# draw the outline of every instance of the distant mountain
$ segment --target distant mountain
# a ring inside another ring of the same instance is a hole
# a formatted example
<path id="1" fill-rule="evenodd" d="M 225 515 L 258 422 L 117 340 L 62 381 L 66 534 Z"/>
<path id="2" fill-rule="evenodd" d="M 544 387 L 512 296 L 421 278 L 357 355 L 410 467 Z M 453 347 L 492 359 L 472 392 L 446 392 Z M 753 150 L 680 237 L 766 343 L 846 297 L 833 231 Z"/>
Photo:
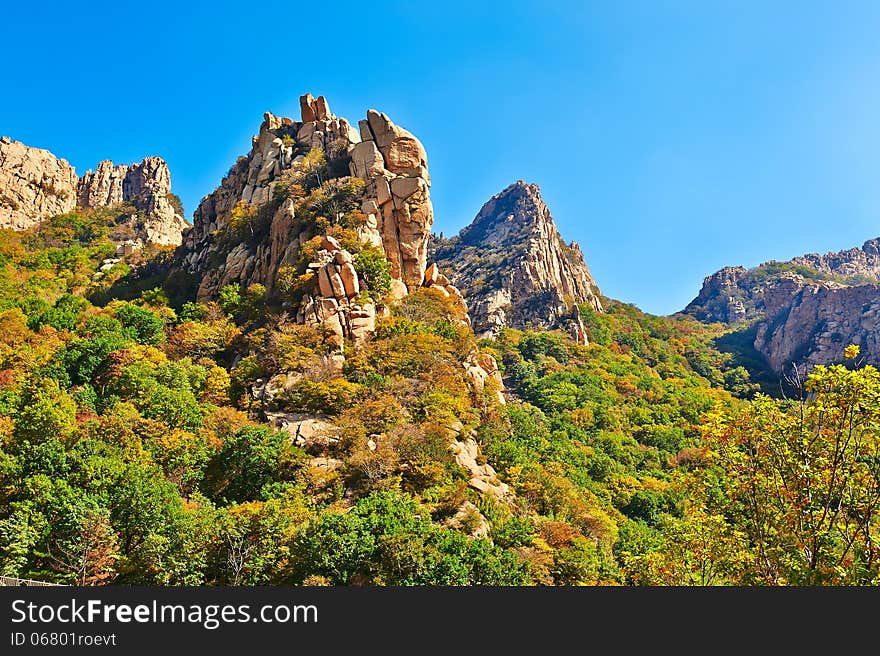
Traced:
<path id="1" fill-rule="evenodd" d="M 698 295 L 683 311 L 701 321 L 729 323 L 756 322 L 754 347 L 776 373 L 783 373 L 793 364 L 827 364 L 841 360 L 843 348 L 850 343 L 858 344 L 868 361 L 876 363 L 880 361 L 880 238 L 868 241 L 861 247 L 823 255 L 809 254 L 784 262 L 771 261 L 754 268 L 727 267 L 706 278 Z"/>
<path id="2" fill-rule="evenodd" d="M 129 215 L 125 222 L 132 230 L 132 234 L 144 244 L 180 245 L 183 232 L 188 226 L 183 217 L 183 210 L 177 197 L 171 194 L 171 178 L 167 163 L 160 157 L 148 157 L 139 163 L 128 165 L 115 165 L 109 160 L 101 161 L 95 172 L 89 171 L 82 177 L 78 177 L 73 167 L 47 150 L 31 147 L 3 136 L 0 140 L 0 227 L 22 230 L 32 227 L 51 217 L 72 211 L 77 207 L 92 208 L 122 206 Z"/>
<path id="3" fill-rule="evenodd" d="M 561 237 L 538 186 L 519 180 L 494 196 L 482 208 L 472 223 L 451 239 L 433 238 L 429 254 L 465 297 L 475 332 L 487 336 L 496 334 L 502 327 L 568 327 L 579 341 L 586 340 L 575 307 L 583 303 L 601 313 L 600 292 L 584 260 L 583 254 L 576 243 L 566 244 Z"/>

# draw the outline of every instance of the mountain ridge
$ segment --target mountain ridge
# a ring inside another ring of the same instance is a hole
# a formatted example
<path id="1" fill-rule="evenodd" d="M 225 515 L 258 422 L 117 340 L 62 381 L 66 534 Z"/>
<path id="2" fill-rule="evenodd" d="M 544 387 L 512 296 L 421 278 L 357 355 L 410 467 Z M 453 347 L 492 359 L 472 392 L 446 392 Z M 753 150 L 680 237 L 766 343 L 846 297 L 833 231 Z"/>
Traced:
<path id="1" fill-rule="evenodd" d="M 43 221 L 78 208 L 88 209 L 128 206 L 129 217 L 125 220 L 135 235 L 137 245 L 178 246 L 181 242 L 183 233 L 189 226 L 183 216 L 183 209 L 178 198 L 171 193 L 171 176 L 167 163 L 159 156 L 146 157 L 141 162 L 125 165 L 106 160 L 100 162 L 94 171 L 89 170 L 81 177 L 77 175 L 74 167 L 48 150 L 31 147 L 5 136 L 0 139 L 0 227 L 22 230 L 35 226 Z"/>
<path id="2" fill-rule="evenodd" d="M 777 374 L 784 374 L 793 366 L 828 364 L 841 361 L 843 345 L 854 344 L 861 347 L 863 357 L 870 362 L 880 362 L 880 344 L 877 337 L 880 308 L 880 239 L 869 239 L 860 247 L 825 253 L 808 253 L 784 262 L 771 261 L 749 269 L 741 266 L 724 268 L 706 277 L 698 295 L 682 312 L 703 321 L 736 324 L 751 322 L 755 324 L 754 347 Z"/>

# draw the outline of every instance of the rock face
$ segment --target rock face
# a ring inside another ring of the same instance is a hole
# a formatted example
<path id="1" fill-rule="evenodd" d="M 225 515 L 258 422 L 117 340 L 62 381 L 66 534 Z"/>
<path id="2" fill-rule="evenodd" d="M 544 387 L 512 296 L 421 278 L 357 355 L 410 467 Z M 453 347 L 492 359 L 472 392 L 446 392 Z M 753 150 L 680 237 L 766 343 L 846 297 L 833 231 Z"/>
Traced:
<path id="1" fill-rule="evenodd" d="M 756 322 L 754 346 L 776 373 L 785 374 L 792 365 L 828 364 L 843 360 L 842 351 L 850 343 L 860 344 L 862 353 L 871 363 L 880 363 L 880 324 L 880 239 L 867 241 L 861 248 L 822 255 L 809 254 L 784 262 L 770 262 L 754 268 L 728 267 L 706 278 L 699 294 L 683 311 L 701 321 L 729 323 Z"/>
<path id="2" fill-rule="evenodd" d="M 150 157 L 137 164 L 115 165 L 109 161 L 102 161 L 94 172 L 89 171 L 79 179 L 74 168 L 48 151 L 29 147 L 3 136 L 0 140 L 0 228 L 26 229 L 48 218 L 71 211 L 76 207 L 91 208 L 130 204 L 137 211 L 130 221 L 140 242 L 164 245 L 180 245 L 187 224 L 172 200 L 170 173 L 166 162 L 161 157 Z"/>
<path id="3" fill-rule="evenodd" d="M 285 173 L 304 160 L 306 154 L 317 147 L 322 149 L 333 169 L 348 171 L 348 149 L 359 140 L 358 132 L 344 119 L 333 116 L 323 97 L 315 99 L 308 95 L 301 98 L 303 121 L 298 122 L 266 112 L 258 134 L 253 139 L 250 153 L 238 159 L 216 190 L 204 198 L 194 213 L 193 227 L 185 236 L 183 262 L 186 270 L 206 276 L 198 294 L 204 298 L 216 294 L 223 285 L 235 281 L 247 285 L 257 281 L 271 288 L 278 268 L 298 251 L 297 233 L 293 231 L 293 203 L 273 206 L 273 184 Z M 234 254 L 218 238 L 227 226 L 234 209 L 239 205 L 272 211 L 270 243 L 252 245 Z"/>
<path id="4" fill-rule="evenodd" d="M 341 247 L 334 238 L 325 236 L 314 261 L 308 264 L 309 271 L 314 274 L 318 282 L 316 293 L 309 294 L 302 302 L 297 317 L 299 323 L 321 327 L 329 333 L 326 338 L 328 344 L 338 350 L 342 350 L 345 338 L 350 338 L 355 347 L 370 338 L 375 331 L 376 309 L 372 302 L 359 302 L 360 287 L 358 275 L 354 269 L 352 255 Z"/>
<path id="5" fill-rule="evenodd" d="M 312 186 L 343 185 L 361 179 L 357 200 L 363 221 L 355 228 L 358 241 L 382 249 L 390 263 L 392 297 L 399 298 L 425 283 L 427 246 L 434 215 L 429 196 L 430 179 L 424 147 L 411 133 L 393 123 L 386 115 L 370 109 L 357 130 L 345 119 L 333 115 L 324 96 L 314 98 L 311 94 L 300 97 L 301 121 L 266 113 L 248 155 L 238 159 L 217 189 L 204 198 L 194 214 L 194 224 L 178 254 L 178 267 L 199 278 L 198 298 L 213 299 L 226 284 L 238 284 L 245 288 L 257 283 L 264 285 L 270 295 L 276 294 L 279 272 L 288 269 L 313 278 L 294 314 L 298 321 L 323 328 L 332 347 L 341 350 L 347 338 L 357 345 L 374 333 L 377 310 L 375 302 L 360 300 L 363 284 L 354 268 L 352 254 L 311 222 L 299 219 L 297 198 L 276 194 L 279 182 L 296 178 Z M 305 243 L 321 236 L 321 247 L 302 272 L 301 251 Z M 317 148 L 323 152 L 326 163 L 313 177 L 302 178 Z M 231 220 L 244 214 L 251 218 L 251 231 L 239 234 Z"/>
<path id="6" fill-rule="evenodd" d="M 468 306 L 475 333 L 490 337 L 504 327 L 567 327 L 578 342 L 585 343 L 586 335 L 576 310 L 577 304 L 585 304 L 597 311 L 602 311 L 599 290 L 576 243 L 565 245 L 537 186 L 518 181 L 490 199 L 482 208 L 472 223 L 451 240 L 437 239 L 432 243 L 432 256 L 448 276 L 455 289 L 460 290 Z"/>
<path id="7" fill-rule="evenodd" d="M 873 364 L 880 363 L 880 284 L 847 286 L 827 282 L 811 283 L 800 277 L 787 276 L 766 290 L 764 297 L 766 320 L 761 321 L 757 328 L 755 348 L 764 355 L 772 370 L 784 374 L 792 363 L 811 365 L 839 362 L 843 360 L 843 348 L 852 343 L 859 344 L 863 355 Z"/>
<path id="8" fill-rule="evenodd" d="M 740 265 L 735 267 L 726 267 L 704 279 L 703 285 L 698 296 L 683 311 L 701 321 L 708 322 L 737 323 L 757 316 L 757 304 L 749 303 L 749 309 L 745 308 L 747 299 L 740 287 L 740 281 L 744 280 L 748 270 Z"/>
<path id="9" fill-rule="evenodd" d="M 453 455 L 457 464 L 466 470 L 469 475 L 468 486 L 484 495 L 489 494 L 500 500 L 508 500 L 512 495 L 507 484 L 500 481 L 495 470 L 490 464 L 479 464 L 480 451 L 479 446 L 473 438 L 468 437 L 462 441 L 453 441 L 449 448 Z"/>
<path id="10" fill-rule="evenodd" d="M 0 140 L 0 228 L 9 228 L 17 230 L 27 229 L 47 218 L 73 210 L 76 204 L 77 177 L 74 168 L 63 159 L 56 158 L 50 151 L 30 147 L 4 136 Z"/>
<path id="11" fill-rule="evenodd" d="M 427 166 L 427 156 L 423 146 L 412 134 L 396 125 L 384 114 L 369 109 L 366 120 L 359 121 L 361 142 L 351 149 L 351 173 L 367 181 L 367 196 L 375 202 L 364 209 L 369 218 L 374 215 L 386 254 L 391 264 L 391 277 L 401 280 L 411 291 L 424 282 L 428 242 L 433 222 L 433 211 L 429 196 L 430 178 Z"/>
<path id="12" fill-rule="evenodd" d="M 141 216 L 136 219 L 136 228 L 140 239 L 146 243 L 153 243 L 161 245 L 179 245 L 182 240 L 182 233 L 189 226 L 172 201 L 170 173 L 166 162 L 161 157 L 148 157 L 139 163 L 128 165 L 115 165 L 109 160 L 102 161 L 93 173 L 90 169 L 77 183 L 77 205 L 87 208 L 103 207 L 127 203 L 133 206 Z"/>
<path id="13" fill-rule="evenodd" d="M 330 176 L 341 180 L 350 175 L 365 181 L 361 207 L 367 221 L 357 229 L 362 241 L 383 248 L 391 264 L 392 277 L 411 291 L 423 283 L 426 264 L 426 252 L 433 216 L 429 193 L 430 180 L 424 148 L 412 134 L 396 125 L 384 114 L 370 110 L 357 131 L 346 119 L 334 116 L 323 96 L 316 99 L 308 95 L 300 98 L 301 122 L 267 113 L 249 154 L 240 158 L 216 190 L 203 199 L 194 215 L 194 227 L 186 235 L 182 266 L 189 272 L 203 276 L 198 296 L 205 298 L 213 296 L 226 284 L 237 282 L 245 286 L 259 282 L 272 290 L 279 268 L 294 263 L 300 247 L 311 235 L 296 222 L 294 202 L 276 203 L 271 189 L 278 179 L 302 163 L 309 152 L 318 148 L 324 150 Z M 218 237 L 227 226 L 235 208 L 243 205 L 268 214 L 269 238 L 261 243 L 250 244 L 240 243 L 231 248 Z"/>

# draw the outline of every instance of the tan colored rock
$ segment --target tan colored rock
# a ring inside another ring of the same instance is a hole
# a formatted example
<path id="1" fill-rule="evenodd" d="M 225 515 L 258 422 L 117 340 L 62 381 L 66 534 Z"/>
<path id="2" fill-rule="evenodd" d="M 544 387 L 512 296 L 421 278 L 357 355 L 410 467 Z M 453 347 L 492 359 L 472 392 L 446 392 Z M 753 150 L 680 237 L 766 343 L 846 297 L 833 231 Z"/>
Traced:
<path id="1" fill-rule="evenodd" d="M 469 486 L 482 494 L 488 493 L 490 489 L 490 484 L 484 480 L 478 477 L 474 477 L 468 480 L 468 484 Z"/>
<path id="2" fill-rule="evenodd" d="M 424 192 L 427 186 L 425 181 L 421 178 L 403 177 L 392 178 L 390 186 L 391 188 L 391 193 L 399 199 L 404 200 L 409 198 L 420 191 Z"/>
<path id="3" fill-rule="evenodd" d="M 424 285 L 429 287 L 437 284 L 438 280 L 439 272 L 436 263 L 432 263 L 431 265 L 427 267 L 424 277 Z"/>
<path id="4" fill-rule="evenodd" d="M 331 471 L 335 471 L 343 466 L 344 462 L 341 460 L 335 458 L 323 456 L 315 457 L 309 460 L 308 466 L 314 468 L 329 472 Z"/>
<path id="5" fill-rule="evenodd" d="M 319 288 L 320 294 L 324 297 L 333 297 L 335 296 L 332 284 L 331 285 L 330 275 L 327 266 L 319 270 L 318 277 Z"/>
<path id="6" fill-rule="evenodd" d="M 498 480 L 495 470 L 491 466 L 478 464 L 477 459 L 479 455 L 479 446 L 471 437 L 463 441 L 453 441 L 450 445 L 450 450 L 454 456 L 456 463 L 467 471 L 470 475 L 468 485 L 482 494 L 489 494 L 501 501 L 508 501 L 512 498 L 512 494 L 506 484 Z"/>
<path id="7" fill-rule="evenodd" d="M 518 181 L 487 201 L 472 223 L 457 236 L 438 245 L 434 257 L 439 266 L 448 276 L 452 284 L 446 287 L 454 296 L 457 290 L 466 302 L 475 332 L 481 337 L 493 337 L 502 327 L 527 328 L 567 328 L 577 305 L 586 305 L 599 312 L 602 308 L 597 286 L 585 262 L 580 248 L 575 242 L 565 245 L 537 186 Z M 503 269 L 488 270 L 490 284 L 476 284 L 467 266 L 477 257 L 485 261 L 500 260 L 508 255 L 513 244 L 523 253 Z"/>
<path id="8" fill-rule="evenodd" d="M 331 263 L 327 268 L 333 292 L 333 296 L 337 299 L 345 299 L 347 296 L 345 288 L 340 274 L 337 267 Z"/>
<path id="9" fill-rule="evenodd" d="M 325 97 L 322 95 L 315 100 L 314 107 L 317 120 L 326 120 L 331 118 L 330 109 Z"/>
<path id="10" fill-rule="evenodd" d="M 307 123 L 315 121 L 317 118 L 314 107 L 315 99 L 311 94 L 306 94 L 300 97 L 301 117 L 302 123 Z"/>
<path id="11" fill-rule="evenodd" d="M 385 154 L 386 168 L 395 173 L 402 173 L 418 175 L 419 167 L 427 167 L 427 158 L 425 150 L 421 143 L 413 136 L 397 138 L 389 145 Z"/>
<path id="12" fill-rule="evenodd" d="M 357 228 L 358 239 L 363 243 L 382 247 L 391 262 L 391 275 L 409 290 L 421 286 L 427 255 L 427 242 L 433 220 L 433 210 L 430 203 L 427 161 L 421 146 L 411 133 L 395 125 L 387 116 L 370 111 L 366 121 L 359 123 L 360 133 L 347 121 L 333 115 L 325 99 L 307 94 L 300 101 L 302 122 L 293 122 L 267 113 L 248 155 L 239 159 L 217 190 L 205 197 L 194 215 L 194 224 L 179 255 L 180 267 L 203 279 L 198 293 L 203 300 L 215 297 L 219 292 L 221 280 L 229 277 L 224 271 L 215 271 L 213 262 L 225 260 L 216 250 L 231 250 L 236 247 L 223 239 L 228 221 L 237 204 L 244 202 L 258 212 L 275 196 L 275 188 L 292 167 L 298 167 L 306 149 L 321 147 L 330 159 L 331 169 L 338 170 L 333 164 L 348 158 L 351 173 L 366 180 L 365 191 L 361 203 L 366 219 Z M 295 218 L 295 212 L 285 205 L 275 211 L 270 221 L 271 243 L 250 244 L 247 258 L 236 257 L 236 262 L 243 265 L 237 273 L 243 285 L 262 283 L 274 294 L 273 284 L 281 266 L 296 266 L 298 246 L 311 237 Z M 356 287 L 359 294 L 360 287 L 350 269 L 342 270 L 347 261 L 336 259 L 342 293 L 329 270 L 325 279 L 317 273 L 326 263 L 308 267 L 316 274 L 316 293 L 325 298 L 335 298 L 344 306 Z M 321 247 L 334 254 L 345 250 L 337 243 Z M 293 134 L 297 136 L 297 146 L 284 145 Z M 346 316 L 339 321 L 347 338 Z M 396 171 L 389 170 L 386 163 L 389 156 Z M 371 121 L 376 124 L 376 135 L 370 125 Z"/>
<path id="13" fill-rule="evenodd" d="M 374 141 L 364 141 L 354 145 L 350 151 L 351 159 L 351 171 L 352 175 L 368 180 L 374 177 L 382 175 L 385 167 L 383 158 Z"/>
<path id="14" fill-rule="evenodd" d="M 392 197 L 389 182 L 385 177 L 379 177 L 374 179 L 373 184 L 375 188 L 376 197 L 376 201 L 379 207 L 383 207 L 392 202 Z M 389 221 L 393 220 L 393 208 L 388 216 Z M 385 216 L 384 210 L 382 216 Z"/>
<path id="15" fill-rule="evenodd" d="M 427 157 L 421 144 L 411 133 L 396 125 L 384 114 L 369 109 L 366 120 L 359 123 L 362 141 L 353 151 L 352 172 L 366 180 L 368 193 L 375 199 L 377 208 L 381 208 L 381 212 L 376 212 L 377 229 L 390 262 L 392 277 L 401 280 L 411 291 L 422 284 L 427 256 L 427 242 L 433 220 L 433 212 L 428 191 L 430 184 L 427 166 Z"/>
<path id="16" fill-rule="evenodd" d="M 305 449 L 326 447 L 338 442 L 341 434 L 341 430 L 324 416 L 301 413 L 267 412 L 266 417 L 270 425 L 279 430 L 286 432 L 294 445 Z"/>
<path id="17" fill-rule="evenodd" d="M 357 346 L 370 339 L 375 332 L 376 325 L 375 320 L 376 314 L 374 304 L 365 304 L 361 306 L 354 306 L 350 315 L 349 322 L 349 333 L 355 345 Z"/>
<path id="18" fill-rule="evenodd" d="M 488 521 L 471 501 L 465 501 L 457 510 L 454 516 L 449 519 L 444 523 L 445 527 L 462 530 L 466 528 L 470 528 L 470 524 L 475 522 L 475 525 L 467 533 L 474 538 L 483 538 L 488 537 L 491 527 Z"/>
<path id="19" fill-rule="evenodd" d="M 94 172 L 88 171 L 77 183 L 77 199 L 80 206 L 88 208 L 111 206 L 123 203 L 132 204 L 142 215 L 134 226 L 142 242 L 163 245 L 179 245 L 182 241 L 182 233 L 189 226 L 170 200 L 171 186 L 170 172 L 166 162 L 161 157 L 147 157 L 142 162 L 129 165 L 115 165 L 109 160 L 102 161 Z"/>
<path id="20" fill-rule="evenodd" d="M 75 207 L 77 178 L 75 171 L 65 160 L 57 158 L 49 151 L 30 147 L 3 136 L 0 140 L 0 227 L 19 230 L 28 228 L 49 217 L 71 211 Z"/>
<path id="21" fill-rule="evenodd" d="M 504 385 L 502 377 L 495 358 L 490 354 L 477 352 L 470 356 L 464 365 L 467 374 L 472 386 L 477 394 L 482 394 L 485 389 L 488 382 L 491 380 L 497 393 L 497 399 L 500 404 L 505 404 L 506 400 L 503 393 Z"/>
<path id="22" fill-rule="evenodd" d="M 340 266 L 340 276 L 344 287 L 345 295 L 349 297 L 357 296 L 360 292 L 359 282 L 358 277 L 353 265 L 350 263 L 346 263 Z"/>
<path id="23" fill-rule="evenodd" d="M 701 321 L 735 324 L 751 320 L 756 324 L 754 347 L 777 375 L 791 377 L 795 365 L 803 372 L 818 364 L 827 365 L 843 361 L 843 348 L 852 343 L 861 347 L 860 359 L 869 364 L 880 365 L 880 239 L 871 239 L 860 247 L 822 255 L 814 253 L 796 257 L 786 263 L 767 263 L 751 270 L 741 267 L 726 267 L 705 278 L 699 294 L 683 311 Z"/>
<path id="24" fill-rule="evenodd" d="M 77 193 L 77 204 L 83 207 L 97 207 L 108 206 L 122 203 L 124 199 L 123 190 L 123 182 L 128 171 L 128 167 L 123 165 L 114 166 L 113 161 L 105 160 L 99 163 L 94 173 L 88 170 L 78 182 Z"/>
<path id="25" fill-rule="evenodd" d="M 322 249 L 332 252 L 338 251 L 342 249 L 341 245 L 337 239 L 333 237 L 328 235 L 324 235 L 321 239 L 320 245 Z"/>

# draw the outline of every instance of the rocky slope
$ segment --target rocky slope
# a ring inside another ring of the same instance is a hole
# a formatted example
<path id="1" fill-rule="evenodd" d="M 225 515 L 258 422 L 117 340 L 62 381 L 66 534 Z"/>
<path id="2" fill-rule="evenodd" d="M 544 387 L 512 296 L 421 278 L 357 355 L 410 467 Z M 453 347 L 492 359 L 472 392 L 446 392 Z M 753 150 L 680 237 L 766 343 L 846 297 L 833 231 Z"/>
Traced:
<path id="1" fill-rule="evenodd" d="M 842 360 L 842 349 L 851 342 L 860 345 L 863 353 L 870 362 L 880 362 L 880 337 L 877 332 L 880 313 L 880 239 L 867 241 L 862 247 L 823 255 L 809 254 L 784 262 L 770 262 L 751 269 L 740 267 L 727 267 L 706 278 L 699 294 L 683 312 L 705 322 L 741 323 L 753 321 L 757 323 L 754 346 L 774 371 L 780 374 L 785 373 L 792 364 L 826 364 Z"/>
<path id="2" fill-rule="evenodd" d="M 148 157 L 139 163 L 128 165 L 114 165 L 110 160 L 102 161 L 94 172 L 89 171 L 80 179 L 66 160 L 57 158 L 49 151 L 30 147 L 3 136 L 0 140 L 0 227 L 22 230 L 37 224 L 45 219 L 71 211 L 77 207 L 90 208 L 128 205 L 133 212 L 125 222 L 131 227 L 137 239 L 144 244 L 179 245 L 187 225 L 178 202 L 171 194 L 170 172 L 165 161 L 159 157 Z"/>
<path id="3" fill-rule="evenodd" d="M 74 169 L 67 161 L 57 158 L 49 151 L 30 147 L 4 136 L 0 140 L 0 227 L 18 230 L 29 228 L 46 218 L 72 210 L 76 203 L 77 176 Z"/>
<path id="4" fill-rule="evenodd" d="M 482 208 L 472 223 L 451 240 L 436 238 L 433 243 L 434 256 L 441 268 L 447 271 L 452 284 L 460 289 L 467 303 L 475 332 L 485 336 L 495 335 L 502 327 L 566 326 L 582 344 L 587 339 L 574 307 L 583 303 L 598 311 L 602 310 L 599 290 L 576 243 L 567 246 L 562 239 L 537 185 L 518 181 L 490 199 Z"/>

